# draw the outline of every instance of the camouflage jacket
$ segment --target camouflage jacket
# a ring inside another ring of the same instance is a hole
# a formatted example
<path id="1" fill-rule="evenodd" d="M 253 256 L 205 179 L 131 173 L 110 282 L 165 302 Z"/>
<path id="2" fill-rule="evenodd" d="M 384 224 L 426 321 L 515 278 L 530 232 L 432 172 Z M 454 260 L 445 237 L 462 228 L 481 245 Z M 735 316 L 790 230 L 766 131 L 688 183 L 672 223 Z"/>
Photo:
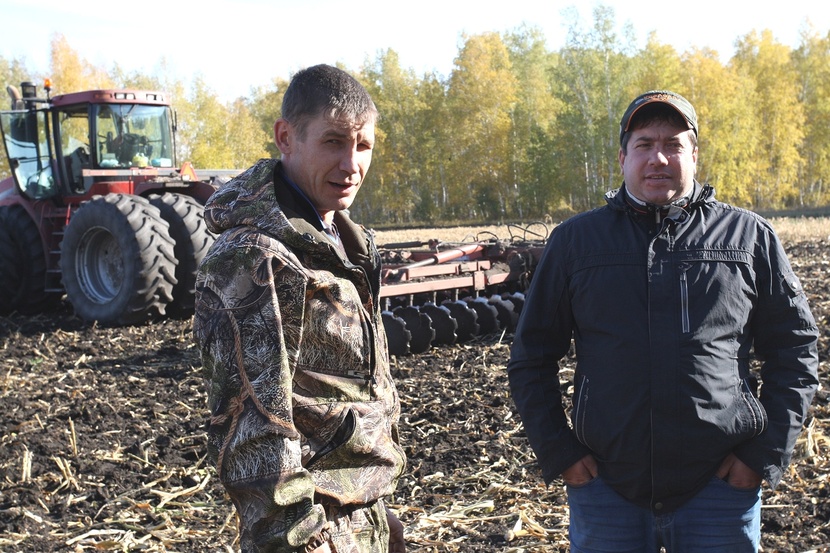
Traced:
<path id="1" fill-rule="evenodd" d="M 220 235 L 202 263 L 198 274 L 194 335 L 201 352 L 204 374 L 209 384 L 210 423 L 208 433 L 209 453 L 216 463 L 218 475 L 239 512 L 242 551 L 295 551 L 324 533 L 326 506 L 366 505 L 393 492 L 406 460 L 398 439 L 399 399 L 390 375 L 387 346 L 379 309 L 380 261 L 372 236 L 340 211 L 334 217 L 349 259 L 345 258 L 320 229 L 319 220 L 311 205 L 283 179 L 278 160 L 261 160 L 244 173 L 221 187 L 206 204 L 205 217 L 209 228 Z"/>

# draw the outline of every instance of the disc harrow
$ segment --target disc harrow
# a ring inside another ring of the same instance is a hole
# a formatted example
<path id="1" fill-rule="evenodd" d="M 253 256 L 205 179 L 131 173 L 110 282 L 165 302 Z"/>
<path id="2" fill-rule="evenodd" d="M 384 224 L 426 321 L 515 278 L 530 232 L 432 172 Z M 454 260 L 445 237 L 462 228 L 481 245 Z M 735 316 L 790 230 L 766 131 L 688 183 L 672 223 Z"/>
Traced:
<path id="1" fill-rule="evenodd" d="M 484 233 L 460 242 L 446 242 L 435 240 L 388 244 L 380 246 L 384 266 L 380 296 L 385 305 L 382 314 L 391 354 L 396 356 L 425 353 L 432 347 L 467 342 L 483 336 L 514 332 L 524 301 L 524 296 L 549 234 L 545 223 L 534 223 L 526 227 L 509 226 L 510 238 L 501 239 L 491 233 Z"/>

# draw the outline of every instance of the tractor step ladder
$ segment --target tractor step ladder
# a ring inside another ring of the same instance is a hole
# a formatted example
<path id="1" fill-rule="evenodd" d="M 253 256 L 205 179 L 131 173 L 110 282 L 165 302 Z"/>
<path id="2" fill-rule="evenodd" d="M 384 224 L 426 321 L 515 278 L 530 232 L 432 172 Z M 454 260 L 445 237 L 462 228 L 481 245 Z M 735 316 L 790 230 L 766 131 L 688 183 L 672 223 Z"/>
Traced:
<path id="1" fill-rule="evenodd" d="M 44 219 L 50 219 L 50 224 L 53 228 L 50 239 L 48 255 L 49 256 L 46 280 L 45 292 L 50 293 L 62 293 L 65 291 L 62 282 L 62 275 L 60 267 L 61 257 L 61 251 L 60 246 L 63 239 L 65 229 L 69 222 L 71 215 L 77 207 L 65 206 L 66 207 L 57 208 L 49 213 L 44 215 Z"/>

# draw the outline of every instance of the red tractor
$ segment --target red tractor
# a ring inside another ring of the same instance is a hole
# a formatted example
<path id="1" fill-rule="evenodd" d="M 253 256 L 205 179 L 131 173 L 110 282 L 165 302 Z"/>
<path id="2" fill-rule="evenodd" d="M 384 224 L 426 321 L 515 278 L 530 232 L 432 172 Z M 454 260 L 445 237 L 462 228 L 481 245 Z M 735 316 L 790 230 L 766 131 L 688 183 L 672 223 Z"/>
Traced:
<path id="1" fill-rule="evenodd" d="M 96 90 L 50 96 L 51 86 L 46 80 L 44 97 L 40 97 L 33 83 L 22 83 L 20 89 L 10 86 L 11 110 L 0 112 L 0 123 L 11 176 L 0 182 L 0 314 L 37 312 L 60 300 L 63 293 L 81 319 L 114 325 L 136 324 L 164 314 L 186 315 L 193 311 L 196 268 L 214 239 L 205 227 L 202 206 L 215 189 L 215 181 L 232 175 L 233 171 L 215 171 L 199 180 L 189 162 L 178 167 L 175 150 L 175 113 L 162 93 L 136 90 Z"/>

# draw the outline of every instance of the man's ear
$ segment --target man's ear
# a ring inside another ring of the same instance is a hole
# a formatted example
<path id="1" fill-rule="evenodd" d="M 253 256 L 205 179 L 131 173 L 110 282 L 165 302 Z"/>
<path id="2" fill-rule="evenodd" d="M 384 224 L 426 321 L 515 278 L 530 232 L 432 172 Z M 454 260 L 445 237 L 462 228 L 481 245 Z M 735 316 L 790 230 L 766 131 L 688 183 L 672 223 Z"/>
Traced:
<path id="1" fill-rule="evenodd" d="M 292 144 L 295 139 L 295 135 L 294 130 L 290 123 L 284 119 L 280 118 L 275 121 L 274 128 L 274 139 L 276 145 L 282 154 L 290 153 Z"/>

